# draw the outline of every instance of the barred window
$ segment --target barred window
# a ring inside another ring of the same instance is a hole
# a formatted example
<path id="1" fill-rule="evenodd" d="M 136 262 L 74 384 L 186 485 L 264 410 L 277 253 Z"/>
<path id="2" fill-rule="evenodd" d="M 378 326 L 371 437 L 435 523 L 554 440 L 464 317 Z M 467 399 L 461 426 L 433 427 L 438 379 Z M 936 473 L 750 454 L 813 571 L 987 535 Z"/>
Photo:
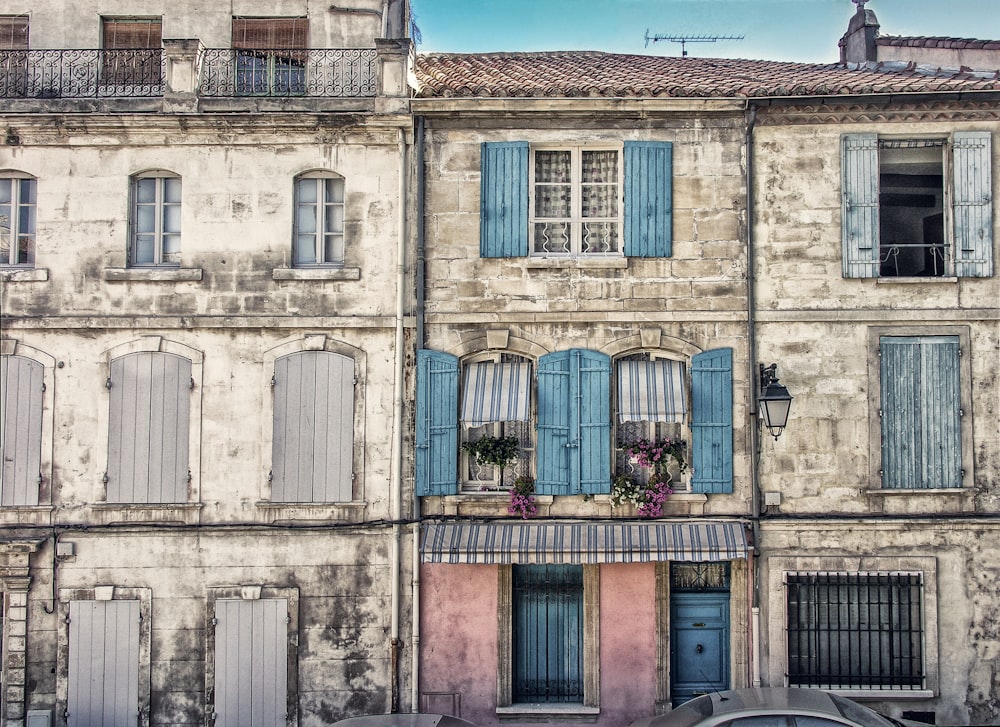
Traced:
<path id="1" fill-rule="evenodd" d="M 790 686 L 814 687 L 830 689 L 860 689 L 883 690 L 922 689 L 924 677 L 922 600 L 923 582 L 922 573 L 789 573 L 785 574 L 787 616 L 788 682 Z"/>

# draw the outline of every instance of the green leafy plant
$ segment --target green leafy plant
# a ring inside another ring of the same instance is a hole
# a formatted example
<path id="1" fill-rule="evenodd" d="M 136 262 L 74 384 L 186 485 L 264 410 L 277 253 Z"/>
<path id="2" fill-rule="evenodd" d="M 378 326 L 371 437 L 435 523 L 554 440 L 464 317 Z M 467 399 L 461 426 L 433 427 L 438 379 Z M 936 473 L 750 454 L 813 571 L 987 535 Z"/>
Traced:
<path id="1" fill-rule="evenodd" d="M 487 435 L 474 442 L 466 442 L 462 444 L 462 449 L 475 457 L 478 464 L 498 466 L 502 469 L 509 465 L 518 457 L 520 448 L 519 440 L 513 436 L 496 437 L 491 435 Z"/>

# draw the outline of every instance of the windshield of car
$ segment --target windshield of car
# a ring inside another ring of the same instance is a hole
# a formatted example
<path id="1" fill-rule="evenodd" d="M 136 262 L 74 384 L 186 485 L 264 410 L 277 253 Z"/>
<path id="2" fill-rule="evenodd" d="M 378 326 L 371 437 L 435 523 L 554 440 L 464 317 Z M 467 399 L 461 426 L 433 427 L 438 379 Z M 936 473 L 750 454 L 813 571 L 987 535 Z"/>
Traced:
<path id="1" fill-rule="evenodd" d="M 900 724 L 888 719 L 868 708 L 850 700 L 835 694 L 830 694 L 829 696 L 844 717 L 866 727 L 893 727 L 894 724 Z"/>

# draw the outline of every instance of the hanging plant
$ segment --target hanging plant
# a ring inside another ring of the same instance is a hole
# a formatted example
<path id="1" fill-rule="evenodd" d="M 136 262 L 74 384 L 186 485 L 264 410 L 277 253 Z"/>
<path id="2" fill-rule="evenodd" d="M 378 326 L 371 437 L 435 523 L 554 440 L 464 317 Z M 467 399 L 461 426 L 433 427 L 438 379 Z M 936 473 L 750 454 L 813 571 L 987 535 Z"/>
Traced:
<path id="1" fill-rule="evenodd" d="M 535 482 L 533 478 L 526 476 L 516 478 L 513 487 L 509 490 L 511 499 L 508 509 L 509 514 L 519 515 L 523 519 L 527 519 L 533 516 L 537 513 L 537 507 L 535 503 L 534 490 Z"/>

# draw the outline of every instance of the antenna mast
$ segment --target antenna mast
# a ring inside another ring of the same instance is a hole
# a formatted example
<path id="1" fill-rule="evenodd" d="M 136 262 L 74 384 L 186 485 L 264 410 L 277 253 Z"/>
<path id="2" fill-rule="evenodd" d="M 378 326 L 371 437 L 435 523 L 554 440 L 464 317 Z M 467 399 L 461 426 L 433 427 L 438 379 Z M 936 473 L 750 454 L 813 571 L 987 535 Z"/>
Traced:
<path id="1" fill-rule="evenodd" d="M 680 43 L 682 50 L 682 58 L 688 55 L 686 48 L 686 43 L 706 42 L 715 42 L 721 40 L 743 40 L 745 35 L 737 35 L 700 36 L 692 35 L 650 35 L 648 28 L 645 35 L 645 46 L 648 47 L 650 42 L 665 41 Z"/>

